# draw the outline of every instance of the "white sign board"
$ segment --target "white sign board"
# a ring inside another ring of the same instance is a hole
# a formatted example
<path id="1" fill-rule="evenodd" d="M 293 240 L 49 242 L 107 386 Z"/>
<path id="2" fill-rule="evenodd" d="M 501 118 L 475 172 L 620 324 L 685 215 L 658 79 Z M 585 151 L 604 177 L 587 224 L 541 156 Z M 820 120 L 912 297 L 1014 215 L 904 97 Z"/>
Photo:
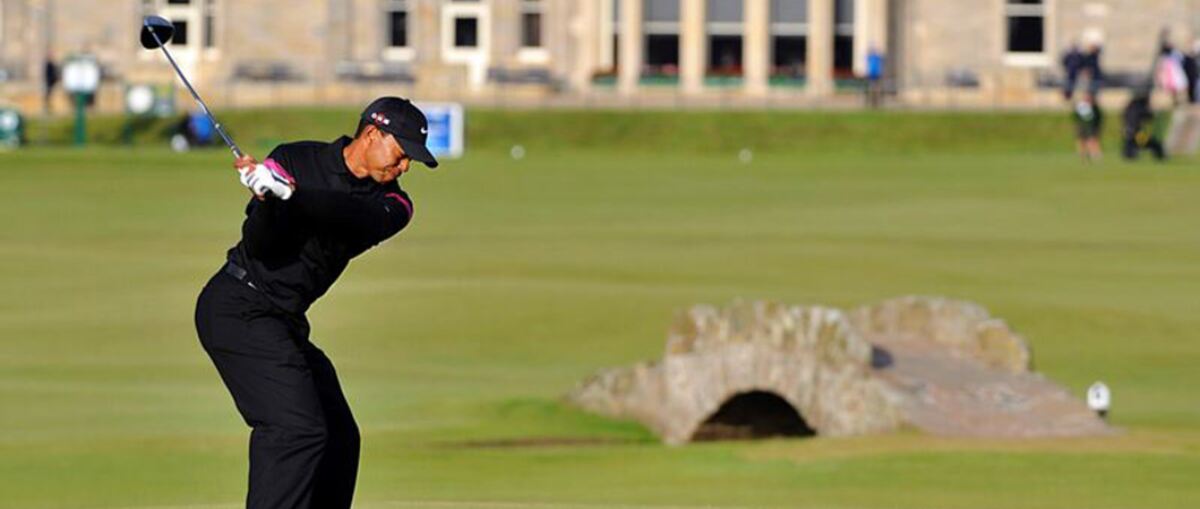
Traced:
<path id="1" fill-rule="evenodd" d="M 65 63 L 62 73 L 62 83 L 65 90 L 72 93 L 94 93 L 99 86 L 101 75 L 101 68 L 94 58 L 86 56 L 72 58 Z"/>

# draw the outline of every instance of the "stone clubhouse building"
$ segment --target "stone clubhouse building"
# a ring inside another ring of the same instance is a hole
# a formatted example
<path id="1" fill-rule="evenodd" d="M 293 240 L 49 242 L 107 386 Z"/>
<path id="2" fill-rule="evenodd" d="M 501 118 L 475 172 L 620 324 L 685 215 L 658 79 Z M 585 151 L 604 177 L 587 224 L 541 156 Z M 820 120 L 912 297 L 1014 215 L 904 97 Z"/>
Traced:
<path id="1" fill-rule="evenodd" d="M 1187 49 L 1200 31 L 1200 0 L 139 0 L 0 0 L 0 99 L 30 113 L 42 110 L 46 63 L 83 53 L 95 56 L 103 70 L 103 82 L 95 102 L 101 110 L 120 111 L 130 85 L 176 83 L 161 54 L 141 49 L 136 39 L 141 17 L 147 14 L 163 15 L 178 26 L 170 49 L 209 102 L 218 107 L 263 106 L 291 104 L 357 104 L 382 93 L 482 104 L 670 107 L 759 105 L 773 107 L 856 104 L 869 50 L 886 53 L 885 87 L 892 103 L 926 106 L 1030 107 L 1056 105 L 1061 53 L 1076 40 L 1103 41 L 1104 65 L 1115 86 L 1147 74 L 1164 28 L 1176 44 Z M 65 111 L 68 99 L 57 89 L 50 95 L 53 110 Z"/>

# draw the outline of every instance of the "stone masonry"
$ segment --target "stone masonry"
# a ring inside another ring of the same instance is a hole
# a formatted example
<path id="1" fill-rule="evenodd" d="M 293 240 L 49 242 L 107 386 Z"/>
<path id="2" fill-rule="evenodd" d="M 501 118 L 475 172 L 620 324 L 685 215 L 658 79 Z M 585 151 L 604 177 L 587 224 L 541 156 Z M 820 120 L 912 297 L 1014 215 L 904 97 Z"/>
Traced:
<path id="1" fill-rule="evenodd" d="M 699 305 L 681 314 L 670 330 L 663 359 L 629 367 L 604 370 L 586 379 L 568 395 L 569 402 L 589 411 L 615 418 L 638 420 L 672 445 L 710 437 L 714 418 L 727 414 L 732 402 L 747 394 L 773 394 L 793 409 L 807 428 L 819 435 L 838 436 L 884 433 L 908 426 L 942 436 L 1026 437 L 1108 434 L 1109 428 L 1069 393 L 1030 370 L 1031 356 L 1024 340 L 976 304 L 937 298 L 905 297 L 848 312 L 821 306 L 794 306 L 765 302 L 739 302 L 723 309 Z M 755 435 L 734 431 L 724 436 L 743 437 Z"/>

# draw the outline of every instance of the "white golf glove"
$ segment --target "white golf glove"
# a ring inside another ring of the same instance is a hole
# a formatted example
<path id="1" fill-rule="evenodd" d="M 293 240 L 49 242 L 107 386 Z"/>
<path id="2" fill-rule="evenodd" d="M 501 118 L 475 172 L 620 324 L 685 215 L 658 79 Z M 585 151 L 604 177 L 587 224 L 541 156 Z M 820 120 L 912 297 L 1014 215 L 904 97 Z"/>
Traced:
<path id="1" fill-rule="evenodd" d="M 289 199 L 294 191 L 295 183 L 289 175 L 273 161 L 269 160 L 265 163 L 260 163 L 252 170 L 241 172 L 240 179 L 243 185 L 252 191 L 258 197 L 273 196 L 283 200 Z"/>

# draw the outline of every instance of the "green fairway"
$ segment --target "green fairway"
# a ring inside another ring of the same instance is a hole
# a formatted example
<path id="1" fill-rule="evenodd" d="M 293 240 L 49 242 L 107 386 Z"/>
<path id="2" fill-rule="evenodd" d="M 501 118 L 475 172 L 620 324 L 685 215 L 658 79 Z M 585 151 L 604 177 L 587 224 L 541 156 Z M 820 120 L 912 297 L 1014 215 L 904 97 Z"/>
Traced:
<path id="1" fill-rule="evenodd" d="M 792 147 L 779 135 L 747 165 L 736 158 L 741 141 L 685 142 L 563 145 L 502 131 L 495 115 L 473 137 L 494 136 L 433 173 L 417 168 L 402 180 L 415 201 L 415 221 L 401 235 L 360 258 L 312 312 L 313 338 L 334 360 L 364 435 L 357 507 L 540 508 L 648 507 L 977 508 L 1193 508 L 1200 499 L 1200 299 L 1200 173 L 1191 162 L 1081 165 L 1065 144 L 1038 134 L 1027 151 L 1012 132 L 964 149 L 955 139 L 988 135 L 955 133 L 963 124 L 926 117 L 925 124 L 947 123 L 944 151 L 935 143 L 904 151 L 904 124 L 866 116 L 833 121 L 849 133 L 878 140 L 863 151 L 852 140 L 826 147 L 811 139 Z M 0 156 L 0 456 L 0 508 L 236 508 L 244 491 L 248 432 L 196 338 L 191 319 L 196 295 L 237 239 L 245 196 L 223 151 L 177 155 L 156 147 L 38 148 Z M 696 303 L 725 304 L 738 298 L 851 307 L 905 294 L 945 295 L 979 302 L 1030 340 L 1037 369 L 1079 395 L 1096 379 L 1113 387 L 1116 438 L 1012 441 L 947 440 L 915 435 L 664 446 L 639 425 L 589 417 L 560 403 L 563 394 L 596 369 L 660 356 L 672 314 Z M 820 117 L 780 117 L 781 126 L 816 125 Z M 508 157 L 509 140 L 530 147 L 521 162 Z M 774 119 L 755 115 L 742 123 L 767 131 Z M 721 140 L 721 132 L 697 128 L 692 134 Z M 314 137 L 353 128 L 325 125 Z"/>

